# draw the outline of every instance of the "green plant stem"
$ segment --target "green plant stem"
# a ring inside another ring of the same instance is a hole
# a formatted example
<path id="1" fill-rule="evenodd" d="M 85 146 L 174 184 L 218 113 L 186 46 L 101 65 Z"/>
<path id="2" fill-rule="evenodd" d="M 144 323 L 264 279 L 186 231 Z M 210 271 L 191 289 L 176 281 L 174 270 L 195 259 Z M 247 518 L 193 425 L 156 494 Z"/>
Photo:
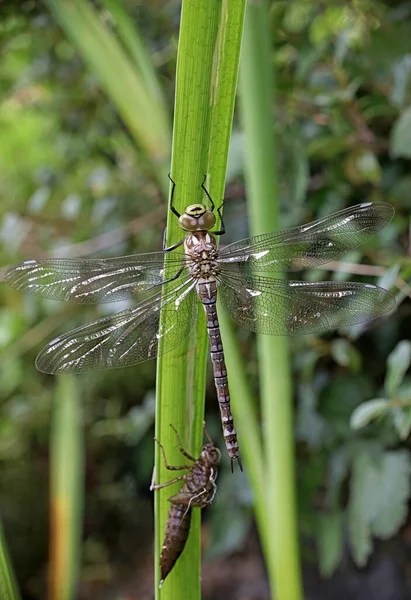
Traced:
<path id="1" fill-rule="evenodd" d="M 254 501 L 254 511 L 259 529 L 260 537 L 265 555 L 269 556 L 271 544 L 268 522 L 268 510 L 265 497 L 265 473 L 264 460 L 260 432 L 257 421 L 256 410 L 256 404 L 252 396 L 246 373 L 246 366 L 241 356 L 231 320 L 219 306 L 219 316 L 222 338 L 224 342 L 225 355 L 232 407 L 232 411 L 239 436 L 241 455 L 250 484 L 253 491 Z"/>
<path id="2" fill-rule="evenodd" d="M 49 593 L 50 600 L 73 600 L 76 596 L 81 551 L 82 507 L 84 491 L 84 471 L 83 438 L 79 415 L 79 388 L 73 375 L 61 375 L 58 379 L 52 425 L 51 452 L 51 511 Z"/>
<path id="3" fill-rule="evenodd" d="M 260 367 L 260 378 L 266 473 L 264 480 L 272 541 L 269 554 L 266 558 L 271 585 L 277 600 L 300 600 L 302 596 L 296 517 L 294 448 L 289 349 L 288 339 L 284 337 L 258 336 L 258 352 Z M 245 156 L 247 192 L 250 220 L 250 230 L 253 235 L 278 229 L 279 202 L 275 172 L 276 159 L 274 142 L 272 101 L 274 93 L 268 12 L 268 3 L 262 0 L 248 5 L 245 27 L 240 74 L 241 113 L 245 132 Z"/>
<path id="4" fill-rule="evenodd" d="M 21 598 L 12 564 L 8 549 L 1 521 L 0 524 L 0 596 L 2 600 L 20 600 Z"/>
<path id="5" fill-rule="evenodd" d="M 207 173 L 207 186 L 217 205 L 222 197 L 235 95 L 245 2 L 237 0 L 183 0 L 177 66 L 175 114 L 172 155 L 172 176 L 176 183 L 174 205 L 181 214 L 187 205 L 203 201 L 202 180 Z M 193 455 L 198 456 L 202 442 L 205 386 L 205 373 L 208 345 L 203 309 L 199 307 L 200 312 L 196 330 L 191 338 L 158 360 L 157 376 L 156 435 L 164 445 L 170 464 L 182 464 L 174 435 L 169 426 L 171 422 L 181 433 L 185 446 Z M 191 530 L 186 548 L 161 589 L 156 589 L 156 598 L 174 600 L 188 597 L 192 600 L 200 599 L 200 513 L 194 509 Z M 155 508 L 156 518 L 155 549 L 155 583 L 159 581 L 159 559 L 169 506 L 167 500 L 178 488 L 178 484 L 156 492 Z M 167 246 L 177 242 L 183 234 L 174 215 L 170 211 L 167 229 Z M 157 448 L 156 455 L 156 482 L 164 482 L 172 478 L 165 469 Z"/>

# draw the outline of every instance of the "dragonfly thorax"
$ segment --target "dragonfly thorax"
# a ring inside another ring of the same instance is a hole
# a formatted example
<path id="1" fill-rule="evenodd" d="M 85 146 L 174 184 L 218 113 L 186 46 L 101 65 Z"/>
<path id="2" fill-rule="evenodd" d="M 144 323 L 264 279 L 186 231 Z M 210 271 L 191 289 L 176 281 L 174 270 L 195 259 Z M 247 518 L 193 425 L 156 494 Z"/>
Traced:
<path id="1" fill-rule="evenodd" d="M 216 219 L 214 215 L 211 211 L 207 210 L 205 206 L 201 204 L 194 204 L 188 206 L 179 218 L 179 224 L 182 229 L 186 231 L 207 231 L 215 225 Z"/>
<path id="2" fill-rule="evenodd" d="M 188 234 L 184 241 L 184 245 L 187 258 L 187 262 L 191 275 L 196 279 L 213 279 L 219 274 L 220 270 L 217 258 L 218 251 L 215 237 L 209 231 L 197 231 Z"/>

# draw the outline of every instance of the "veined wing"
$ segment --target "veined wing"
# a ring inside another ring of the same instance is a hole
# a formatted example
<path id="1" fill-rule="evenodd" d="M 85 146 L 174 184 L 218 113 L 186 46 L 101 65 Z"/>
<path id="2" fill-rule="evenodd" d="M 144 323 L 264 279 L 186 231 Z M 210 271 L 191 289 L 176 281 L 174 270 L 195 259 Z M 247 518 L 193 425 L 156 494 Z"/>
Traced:
<path id="1" fill-rule="evenodd" d="M 320 333 L 326 330 L 368 322 L 395 309 L 395 298 L 386 290 L 373 285 L 348 282 L 312 282 L 289 281 L 226 272 L 222 274 L 218 292 L 223 306 L 232 319 L 241 326 L 259 333 L 275 335 Z"/>
<path id="2" fill-rule="evenodd" d="M 194 290 L 195 282 L 188 276 L 169 285 L 167 290 L 161 290 L 133 308 L 116 314 L 102 318 L 73 330 L 51 341 L 37 356 L 36 365 L 39 370 L 46 373 L 76 373 L 128 366 L 157 357 L 159 353 L 159 343 L 162 339 L 162 354 L 166 353 L 177 347 L 189 334 L 196 319 L 198 299 Z"/>
<path id="3" fill-rule="evenodd" d="M 386 203 L 379 202 L 360 204 L 332 214 L 308 224 L 279 232 L 260 235 L 239 241 L 229 245 L 221 250 L 219 254 L 219 262 L 228 264 L 241 262 L 245 263 L 246 269 L 254 272 L 269 271 L 273 272 L 290 271 L 296 271 L 317 266 L 337 259 L 348 251 L 357 247 L 372 237 L 390 222 L 395 213 L 393 207 Z"/>
<path id="4" fill-rule="evenodd" d="M 164 251 L 104 259 L 53 259 L 27 260 L 9 269 L 5 276 L 5 281 L 12 287 L 17 290 L 56 300 L 71 301 L 85 304 L 113 302 L 133 298 L 139 293 L 164 282 L 164 269 L 166 265 L 168 277 L 177 272 L 186 259 L 184 253 L 178 252 L 168 253 Z"/>

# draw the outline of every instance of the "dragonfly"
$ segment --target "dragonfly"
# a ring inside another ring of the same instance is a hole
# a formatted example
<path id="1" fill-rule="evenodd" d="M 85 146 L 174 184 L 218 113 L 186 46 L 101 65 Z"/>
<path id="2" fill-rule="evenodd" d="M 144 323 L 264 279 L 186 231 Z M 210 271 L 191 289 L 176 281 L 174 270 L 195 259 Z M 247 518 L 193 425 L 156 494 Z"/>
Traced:
<path id="1" fill-rule="evenodd" d="M 226 232 L 220 208 L 216 208 L 203 182 L 202 188 L 209 204 L 191 204 L 180 215 L 173 203 L 175 183 L 171 178 L 170 207 L 186 236 L 168 249 L 163 241 L 163 251 L 103 259 L 77 259 L 49 258 L 25 261 L 7 271 L 5 281 L 15 289 L 47 298 L 86 304 L 133 300 L 141 294 L 146 294 L 134 307 L 99 319 L 55 338 L 36 357 L 36 368 L 45 373 L 78 373 L 133 365 L 172 351 L 192 333 L 200 303 L 205 311 L 211 358 L 224 438 L 232 467 L 235 460 L 242 469 L 238 443 L 230 403 L 230 395 L 216 303 L 219 296 L 223 308 L 237 324 L 257 333 L 277 335 L 298 334 L 318 334 L 327 330 L 368 322 L 393 310 L 396 300 L 387 290 L 371 284 L 329 281 L 315 282 L 296 281 L 273 277 L 277 273 L 293 272 L 326 264 L 367 241 L 389 223 L 394 214 L 393 206 L 383 202 L 359 204 L 291 229 L 250 237 L 219 248 L 216 239 Z M 215 229 L 218 213 L 220 228 Z"/>
<path id="2" fill-rule="evenodd" d="M 162 484 L 152 484 L 149 490 L 156 490 L 164 488 L 180 481 L 184 482 L 179 492 L 167 499 L 171 504 L 168 515 L 164 540 L 160 557 L 161 587 L 165 579 L 172 569 L 184 549 L 190 530 L 192 507 L 204 508 L 213 502 L 217 489 L 216 482 L 221 455 L 219 449 L 215 447 L 205 427 L 204 431 L 208 441 L 202 448 L 199 458 L 195 459 L 183 448 L 178 431 L 170 424 L 176 435 L 179 448 L 182 455 L 194 464 L 179 466 L 172 466 L 168 464 L 164 448 L 158 440 L 154 438 L 161 450 L 166 470 L 188 470 L 189 472 Z"/>

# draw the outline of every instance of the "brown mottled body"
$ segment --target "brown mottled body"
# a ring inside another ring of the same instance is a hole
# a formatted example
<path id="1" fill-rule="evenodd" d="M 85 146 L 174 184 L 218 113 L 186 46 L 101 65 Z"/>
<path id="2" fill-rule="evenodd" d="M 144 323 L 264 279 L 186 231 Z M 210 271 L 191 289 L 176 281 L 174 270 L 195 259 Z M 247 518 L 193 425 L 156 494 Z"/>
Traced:
<path id="1" fill-rule="evenodd" d="M 182 446 L 177 431 L 173 428 L 176 433 L 180 450 L 183 455 L 194 463 L 192 465 L 172 466 L 167 463 L 163 446 L 156 440 L 161 449 L 165 465 L 168 470 L 188 470 L 189 472 L 166 483 L 151 486 L 152 490 L 164 488 L 178 481 L 185 481 L 179 492 L 168 499 L 171 504 L 167 521 L 165 535 L 160 558 L 161 586 L 184 549 L 189 533 L 191 521 L 191 512 L 194 507 L 203 508 L 211 503 L 216 493 L 217 468 L 221 457 L 220 451 L 211 442 L 203 445 L 200 456 L 197 460 L 189 454 Z"/>
<path id="2" fill-rule="evenodd" d="M 191 508 L 187 509 L 187 505 L 172 503 L 169 510 L 166 526 L 165 534 L 160 559 L 161 585 L 171 570 L 181 554 L 188 538 L 191 522 Z M 169 499 L 170 503 L 173 500 Z"/>
<path id="3" fill-rule="evenodd" d="M 230 403 L 230 396 L 223 348 L 216 306 L 217 298 L 218 279 L 220 268 L 217 260 L 218 252 L 215 236 L 206 231 L 197 231 L 188 234 L 185 240 L 185 250 L 188 256 L 188 266 L 193 277 L 197 280 L 196 289 L 206 314 L 206 323 L 210 346 L 210 353 L 213 369 L 215 385 L 219 404 L 224 438 L 227 450 L 232 461 L 238 460 L 240 468 L 242 468 L 240 457 L 236 431 L 234 426 Z"/>

